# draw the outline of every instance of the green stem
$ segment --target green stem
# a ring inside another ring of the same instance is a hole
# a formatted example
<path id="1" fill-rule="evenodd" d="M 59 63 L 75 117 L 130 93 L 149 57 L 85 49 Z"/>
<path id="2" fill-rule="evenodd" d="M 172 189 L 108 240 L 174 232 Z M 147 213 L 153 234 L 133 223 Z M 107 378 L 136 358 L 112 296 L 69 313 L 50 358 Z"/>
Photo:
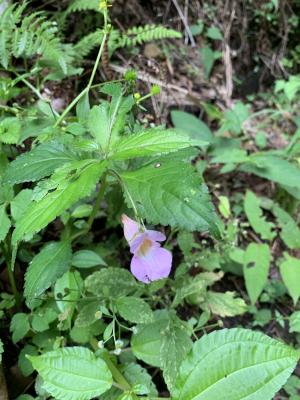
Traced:
<path id="1" fill-rule="evenodd" d="M 6 248 L 5 244 L 3 243 L 1 243 L 1 249 L 6 262 L 7 268 L 8 277 L 11 289 L 13 293 L 15 299 L 16 305 L 18 309 L 21 307 L 21 302 L 19 292 L 17 288 L 15 279 L 14 274 L 11 268 L 11 265 L 9 253 L 10 253 Z"/>
<path id="2" fill-rule="evenodd" d="M 107 353 L 104 353 L 100 356 L 103 358 L 112 374 L 113 377 L 117 384 L 118 383 L 123 389 L 124 390 L 131 390 L 131 386 L 119 370 L 111 360 L 108 354 Z"/>
<path id="3" fill-rule="evenodd" d="M 75 240 L 79 237 L 86 234 L 90 231 L 91 228 L 98 211 L 99 208 L 105 192 L 106 186 L 106 182 L 107 172 L 105 172 L 102 178 L 100 189 L 97 195 L 96 200 L 91 213 L 87 222 L 87 227 L 81 231 L 75 234 L 71 237 L 71 241 Z"/>
<path id="4" fill-rule="evenodd" d="M 87 230 L 89 231 L 91 228 L 93 223 L 96 216 L 102 200 L 103 199 L 106 187 L 106 181 L 107 173 L 104 173 L 103 177 L 102 178 L 100 189 L 96 198 L 96 200 L 92 211 L 90 215 L 87 223 L 88 225 Z"/>
<path id="5" fill-rule="evenodd" d="M 84 90 L 80 93 L 77 96 L 69 105 L 57 120 L 54 126 L 55 127 L 56 127 L 63 121 L 65 117 L 77 103 L 84 95 L 88 93 L 92 86 L 95 75 L 104 50 L 104 48 L 108 33 L 107 14 L 108 13 L 104 13 L 104 33 L 99 50 L 89 81 L 88 84 Z"/>

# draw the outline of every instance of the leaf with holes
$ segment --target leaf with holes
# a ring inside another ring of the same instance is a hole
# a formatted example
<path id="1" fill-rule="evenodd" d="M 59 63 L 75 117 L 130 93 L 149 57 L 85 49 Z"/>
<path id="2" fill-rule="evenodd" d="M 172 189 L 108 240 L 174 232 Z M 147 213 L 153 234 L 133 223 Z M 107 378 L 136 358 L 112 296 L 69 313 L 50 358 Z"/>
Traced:
<path id="1" fill-rule="evenodd" d="M 238 400 L 242 399 L 257 400 L 271 400 L 277 391 L 283 386 L 295 367 L 299 358 L 300 352 L 263 334 L 244 329 L 224 329 L 204 336 L 194 344 L 191 353 L 181 366 L 172 398 L 174 400 Z"/>
<path id="2" fill-rule="evenodd" d="M 269 246 L 265 244 L 250 243 L 248 246 L 244 255 L 244 261 L 243 270 L 247 291 L 250 298 L 252 305 L 256 302 L 264 287 L 267 282 L 270 262 L 271 256 Z"/>

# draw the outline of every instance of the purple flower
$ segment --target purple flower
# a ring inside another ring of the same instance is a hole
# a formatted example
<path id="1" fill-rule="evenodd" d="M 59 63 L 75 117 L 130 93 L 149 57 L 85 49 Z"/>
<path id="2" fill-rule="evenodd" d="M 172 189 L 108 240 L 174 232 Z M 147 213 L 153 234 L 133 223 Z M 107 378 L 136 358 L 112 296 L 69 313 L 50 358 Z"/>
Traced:
<path id="1" fill-rule="evenodd" d="M 172 256 L 171 252 L 161 247 L 160 242 L 166 240 L 165 235 L 160 232 L 152 230 L 145 230 L 135 221 L 124 214 L 122 216 L 122 222 L 124 226 L 124 235 L 130 247 L 130 251 L 133 255 L 131 262 L 131 273 L 140 281 L 147 283 L 164 278 L 168 277 L 171 270 L 172 260 Z"/>

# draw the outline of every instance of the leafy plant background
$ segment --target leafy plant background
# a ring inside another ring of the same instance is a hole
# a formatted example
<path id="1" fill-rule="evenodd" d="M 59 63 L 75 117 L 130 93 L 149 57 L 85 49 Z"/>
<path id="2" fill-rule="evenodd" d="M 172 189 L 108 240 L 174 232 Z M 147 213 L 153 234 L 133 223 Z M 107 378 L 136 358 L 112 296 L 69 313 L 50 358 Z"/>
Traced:
<path id="1" fill-rule="evenodd" d="M 210 1 L 112 1 L 16 2 L 3 0 L 0 4 L 0 340 L 0 396 L 4 399 L 130 400 L 171 398 L 175 400 L 299 399 L 300 282 L 300 243 L 299 210 L 300 193 L 299 46 L 299 3 L 279 1 L 214 2 Z M 166 235 L 165 248 L 173 253 L 171 276 L 146 284 L 139 282 L 130 272 L 131 253 L 123 235 L 121 219 L 124 212 L 137 221 L 142 229 L 157 229 Z"/>

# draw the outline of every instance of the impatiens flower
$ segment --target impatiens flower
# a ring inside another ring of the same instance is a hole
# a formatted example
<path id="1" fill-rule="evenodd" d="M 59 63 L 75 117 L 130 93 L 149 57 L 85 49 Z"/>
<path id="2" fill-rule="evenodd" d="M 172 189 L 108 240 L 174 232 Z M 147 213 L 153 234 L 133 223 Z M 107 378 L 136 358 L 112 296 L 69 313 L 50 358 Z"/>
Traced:
<path id="1" fill-rule="evenodd" d="M 130 251 L 133 255 L 131 262 L 131 273 L 140 281 L 147 283 L 164 278 L 168 277 L 171 270 L 172 260 L 172 256 L 171 252 L 161 247 L 160 242 L 165 241 L 166 239 L 165 235 L 157 231 L 144 229 L 135 221 L 124 214 L 122 216 L 122 222 L 124 226 L 124 235 L 130 247 Z"/>

